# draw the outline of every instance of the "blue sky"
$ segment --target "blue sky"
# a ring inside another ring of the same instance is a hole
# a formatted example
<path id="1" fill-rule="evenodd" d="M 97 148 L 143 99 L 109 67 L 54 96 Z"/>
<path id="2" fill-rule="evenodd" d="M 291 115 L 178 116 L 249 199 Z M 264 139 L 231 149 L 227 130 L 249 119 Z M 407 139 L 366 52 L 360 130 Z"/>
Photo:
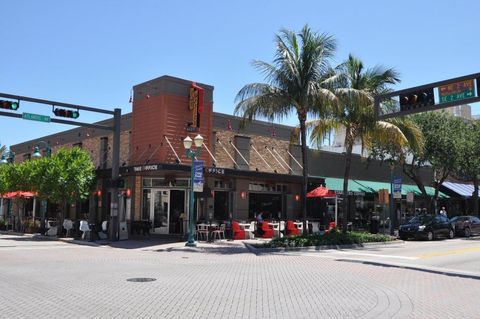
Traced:
<path id="1" fill-rule="evenodd" d="M 341 1 L 283 1 L 220 1 L 92 0 L 74 1 L 48 0 L 36 1 L 17 0 L 1 2 L 0 36 L 2 47 L 0 54 L 0 92 L 110 109 L 121 107 L 123 113 L 130 112 L 129 95 L 133 85 L 164 75 L 169 75 L 214 85 L 214 108 L 215 112 L 232 113 L 236 94 L 244 84 L 264 80 L 250 64 L 253 59 L 271 62 L 274 55 L 274 35 L 282 28 L 299 30 L 308 23 L 313 30 L 333 34 L 340 45 L 334 63 L 338 64 L 351 53 L 361 58 L 367 67 L 377 64 L 396 68 L 401 74 L 400 89 L 478 72 L 480 46 L 477 34 L 480 2 L 473 0 L 441 1 Z M 73 127 L 0 117 L 0 145 L 10 145 Z M 50 107 L 37 104 L 21 103 L 20 112 L 51 115 Z M 104 118 L 92 113 L 82 112 L 79 121 L 92 122 Z M 296 124 L 295 118 L 284 121 L 284 124 Z"/>

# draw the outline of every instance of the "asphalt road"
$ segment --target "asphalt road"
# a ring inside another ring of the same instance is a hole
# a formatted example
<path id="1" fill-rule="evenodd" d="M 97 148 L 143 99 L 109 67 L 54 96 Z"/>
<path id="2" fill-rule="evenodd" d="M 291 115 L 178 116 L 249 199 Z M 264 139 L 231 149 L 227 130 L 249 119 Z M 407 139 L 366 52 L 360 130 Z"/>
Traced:
<path id="1" fill-rule="evenodd" d="M 253 253 L 240 242 L 200 243 L 197 249 L 186 248 L 183 243 L 160 244 L 131 241 L 102 246 L 87 246 L 55 241 L 40 241 L 25 237 L 0 234 L 0 318 L 228 318 L 454 318 L 478 318 L 480 311 L 478 297 L 480 289 L 480 278 L 456 276 L 446 274 L 399 267 L 385 267 L 377 264 L 351 261 L 375 260 L 386 262 L 426 263 L 430 266 L 455 267 L 461 263 L 452 260 L 459 257 L 472 261 L 469 271 L 475 266 L 474 258 L 479 241 L 465 241 L 461 239 L 433 242 L 410 242 L 388 246 L 353 250 L 329 251 L 273 252 Z M 153 281 L 129 281 L 138 278 L 147 278 Z"/>
<path id="2" fill-rule="evenodd" d="M 415 241 L 411 240 L 395 244 L 372 246 L 359 249 L 348 249 L 296 252 L 287 252 L 290 254 L 339 259 L 348 259 L 396 265 L 423 267 L 462 273 L 480 275 L 480 237 L 473 237 L 469 238 L 458 238 L 446 240 L 424 241 Z"/>

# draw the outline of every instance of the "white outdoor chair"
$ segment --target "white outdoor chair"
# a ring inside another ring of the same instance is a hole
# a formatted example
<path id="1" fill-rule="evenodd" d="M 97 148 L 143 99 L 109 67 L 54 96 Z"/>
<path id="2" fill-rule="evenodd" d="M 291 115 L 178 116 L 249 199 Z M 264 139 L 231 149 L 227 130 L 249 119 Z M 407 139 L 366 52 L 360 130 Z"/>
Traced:
<path id="1" fill-rule="evenodd" d="M 79 230 L 83 232 L 82 237 L 80 238 L 85 239 L 86 236 L 88 232 L 89 235 L 91 230 L 90 228 L 87 221 L 85 220 L 81 220 L 80 223 Z"/>
<path id="2" fill-rule="evenodd" d="M 102 239 L 106 239 L 108 236 L 108 223 L 107 221 L 103 221 L 102 224 L 102 230 L 99 232 L 98 233 L 99 238 Z"/>
<path id="3" fill-rule="evenodd" d="M 212 230 L 212 235 L 213 239 L 217 239 L 215 238 L 221 239 L 225 239 L 225 224 L 221 224 L 217 230 L 216 228 L 213 232 Z"/>
<path id="4" fill-rule="evenodd" d="M 254 236 L 255 230 L 255 221 L 252 221 L 249 226 L 244 228 L 245 233 L 248 234 L 248 238 L 251 239 L 255 238 L 255 234 Z"/>
<path id="5" fill-rule="evenodd" d="M 55 222 L 56 221 L 52 221 L 48 220 L 46 224 L 46 228 L 48 229 L 46 233 L 47 236 L 56 236 L 57 234 L 57 226 L 54 226 Z"/>
<path id="6" fill-rule="evenodd" d="M 209 233 L 208 225 L 206 224 L 198 224 L 196 230 L 197 240 L 201 240 L 199 239 L 201 238 L 205 240 L 208 241 Z"/>
<path id="7" fill-rule="evenodd" d="M 63 227 L 66 231 L 66 235 L 67 237 L 70 236 L 70 232 L 72 228 L 73 230 L 73 224 L 72 220 L 68 219 L 64 219 L 63 226 Z"/>
<path id="8" fill-rule="evenodd" d="M 280 221 L 279 230 L 280 232 L 280 236 L 278 237 L 282 237 L 280 238 L 284 237 L 285 225 L 285 221 L 281 220 L 283 221 Z"/>

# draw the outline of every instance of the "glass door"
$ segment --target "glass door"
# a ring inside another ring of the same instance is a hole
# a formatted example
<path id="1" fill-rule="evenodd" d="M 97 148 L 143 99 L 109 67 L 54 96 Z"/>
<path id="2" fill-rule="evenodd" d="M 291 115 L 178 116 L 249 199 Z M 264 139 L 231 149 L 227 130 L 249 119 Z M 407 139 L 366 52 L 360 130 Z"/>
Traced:
<path id="1" fill-rule="evenodd" d="M 186 222 L 185 223 L 188 210 L 186 210 L 186 201 L 185 190 L 170 190 L 170 203 L 169 226 L 169 234 L 183 234 L 185 230 Z"/>
<path id="2" fill-rule="evenodd" d="M 153 195 L 153 199 L 151 202 L 152 208 L 150 217 L 153 222 L 153 229 L 154 233 L 163 234 L 169 234 L 169 225 L 170 195 L 170 191 L 161 189 L 159 190 L 152 190 Z"/>

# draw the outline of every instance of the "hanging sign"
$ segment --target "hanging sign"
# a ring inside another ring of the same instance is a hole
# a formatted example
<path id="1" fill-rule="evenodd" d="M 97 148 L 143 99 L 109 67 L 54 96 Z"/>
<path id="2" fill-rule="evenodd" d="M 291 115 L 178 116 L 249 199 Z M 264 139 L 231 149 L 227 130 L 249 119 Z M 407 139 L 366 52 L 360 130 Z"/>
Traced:
<path id="1" fill-rule="evenodd" d="M 394 177 L 393 184 L 393 198 L 397 199 L 401 199 L 402 197 L 401 191 L 402 189 L 402 181 L 401 177 Z"/>
<path id="2" fill-rule="evenodd" d="M 193 191 L 196 192 L 203 192 L 204 179 L 203 172 L 203 168 L 204 162 L 200 160 L 194 160 L 192 166 L 193 164 Z"/>
<path id="3" fill-rule="evenodd" d="M 406 197 L 406 201 L 409 203 L 413 203 L 414 201 L 414 193 L 412 192 L 408 192 Z"/>

